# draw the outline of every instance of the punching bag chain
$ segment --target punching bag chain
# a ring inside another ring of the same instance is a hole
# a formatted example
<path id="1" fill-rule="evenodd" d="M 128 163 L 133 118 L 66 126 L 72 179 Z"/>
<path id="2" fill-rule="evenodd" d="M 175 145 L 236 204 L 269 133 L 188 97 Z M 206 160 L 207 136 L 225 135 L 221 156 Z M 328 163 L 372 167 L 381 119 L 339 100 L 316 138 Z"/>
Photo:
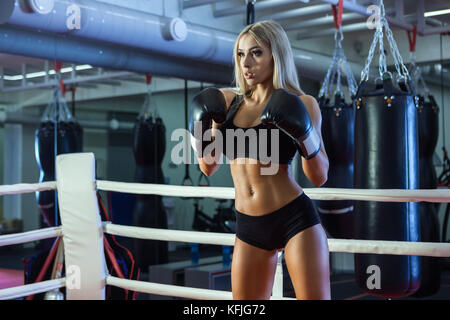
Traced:
<path id="1" fill-rule="evenodd" d="M 361 73 L 361 82 L 369 80 L 369 70 L 371 62 L 372 62 L 376 47 L 377 44 L 379 44 L 379 50 L 380 54 L 379 61 L 379 70 L 380 78 L 383 79 L 383 75 L 388 72 L 387 70 L 386 59 L 384 51 L 384 44 L 383 40 L 384 38 L 383 27 L 385 30 L 386 36 L 388 41 L 393 58 L 395 67 L 397 72 L 400 79 L 403 78 L 405 82 L 410 78 L 408 70 L 404 64 L 403 60 L 396 43 L 391 30 L 389 27 L 386 17 L 384 5 L 382 0 L 380 0 L 380 17 L 376 32 L 375 31 L 374 39 L 371 45 L 365 66 Z"/>
<path id="2" fill-rule="evenodd" d="M 445 150 L 446 143 L 445 140 L 445 115 L 444 96 L 444 85 L 443 80 L 444 82 L 443 74 L 444 70 L 443 61 L 443 49 L 442 42 L 443 34 L 440 34 L 440 58 L 441 70 L 440 74 L 441 86 L 441 100 L 442 114 L 442 118 L 443 126 L 442 124 L 443 132 L 443 149 Z"/>
<path id="3" fill-rule="evenodd" d="M 328 97 L 332 90 L 332 87 L 336 80 L 336 88 L 334 94 L 339 93 L 342 95 L 341 78 L 341 70 L 343 70 L 345 74 L 347 81 L 348 88 L 351 95 L 355 95 L 357 88 L 357 84 L 350 67 L 347 61 L 344 51 L 342 47 L 342 41 L 344 38 L 341 26 L 338 30 L 336 28 L 334 37 L 335 41 L 335 47 L 331 63 L 328 69 L 324 79 L 319 93 L 319 97 Z"/>

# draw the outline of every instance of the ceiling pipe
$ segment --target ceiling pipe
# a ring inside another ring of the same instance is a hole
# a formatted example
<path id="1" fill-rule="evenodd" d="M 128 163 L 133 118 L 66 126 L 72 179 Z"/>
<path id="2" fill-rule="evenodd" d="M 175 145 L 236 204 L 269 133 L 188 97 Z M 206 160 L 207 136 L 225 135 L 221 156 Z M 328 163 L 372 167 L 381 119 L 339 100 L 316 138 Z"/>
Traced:
<path id="1" fill-rule="evenodd" d="M 196 59 L 209 62 L 216 62 L 232 66 L 232 49 L 236 35 L 208 27 L 200 26 L 191 23 L 187 24 L 179 18 L 170 18 L 132 9 L 93 0 L 52 0 L 53 5 L 52 9 L 48 14 L 32 13 L 25 12 L 15 1 L 15 7 L 7 22 L 8 24 L 30 28 L 36 31 L 44 31 L 119 44 L 143 49 L 185 58 Z M 1 0 L 0 5 L 0 12 L 8 2 L 15 0 Z"/>
<path id="2" fill-rule="evenodd" d="M 201 62 L 201 61 L 169 56 L 165 54 L 153 53 L 136 49 L 130 50 L 130 48 L 102 42 L 55 34 L 44 32 L 37 32 L 27 29 L 3 24 L 0 28 L 0 51 L 2 52 L 56 61 L 85 64 L 117 70 L 124 70 L 144 74 L 152 74 L 162 76 L 176 77 L 198 81 L 205 81 L 218 84 L 229 84 L 232 80 L 232 68 L 224 65 Z"/>
<path id="3" fill-rule="evenodd" d="M 50 13 L 43 15 L 35 13 L 31 14 L 23 12 L 17 4 L 7 24 L 0 26 L 0 51 L 15 54 L 74 63 L 90 64 L 94 66 L 140 73 L 149 73 L 162 76 L 169 76 L 226 85 L 230 85 L 233 79 L 232 60 L 232 51 L 237 34 L 214 30 L 210 28 L 186 23 L 187 32 L 185 41 L 165 40 L 163 30 L 171 20 L 166 17 L 162 17 L 151 14 L 90 0 L 75 0 L 68 2 L 64 0 L 54 0 L 54 8 Z M 294 48 L 293 53 L 300 76 L 321 81 L 331 62 L 331 57 Z M 66 20 L 67 4 L 79 4 L 83 18 L 81 28 L 67 31 Z M 291 3 L 300 1 L 274 1 L 261 2 L 259 6 Z M 354 74 L 359 74 L 362 69 L 361 65 L 349 62 Z M 0 9 L 3 3 L 10 0 L 1 0 Z"/>
<path id="4" fill-rule="evenodd" d="M 183 9 L 186 9 L 200 6 L 218 3 L 219 2 L 230 1 L 228 0 L 183 0 L 182 3 Z"/>

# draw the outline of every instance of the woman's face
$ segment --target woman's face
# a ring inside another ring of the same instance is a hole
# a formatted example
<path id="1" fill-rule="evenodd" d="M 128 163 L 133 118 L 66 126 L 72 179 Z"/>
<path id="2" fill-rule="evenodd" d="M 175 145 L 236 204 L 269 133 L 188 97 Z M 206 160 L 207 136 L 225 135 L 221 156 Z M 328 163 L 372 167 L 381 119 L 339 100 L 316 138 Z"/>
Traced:
<path id="1" fill-rule="evenodd" d="M 273 73 L 273 57 L 270 48 L 264 45 L 259 45 L 249 33 L 243 35 L 239 41 L 237 53 L 241 69 L 248 85 L 251 86 L 268 81 L 272 81 Z"/>

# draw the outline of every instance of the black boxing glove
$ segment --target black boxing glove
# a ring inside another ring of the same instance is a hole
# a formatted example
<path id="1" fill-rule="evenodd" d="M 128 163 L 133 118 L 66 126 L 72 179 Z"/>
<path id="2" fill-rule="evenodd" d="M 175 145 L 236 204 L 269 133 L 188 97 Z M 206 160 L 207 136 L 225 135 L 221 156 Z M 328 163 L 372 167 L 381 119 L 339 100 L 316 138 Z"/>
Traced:
<path id="1" fill-rule="evenodd" d="M 320 138 L 311 122 L 311 120 L 307 110 L 301 99 L 296 95 L 289 92 L 283 89 L 277 89 L 272 94 L 265 108 L 261 117 L 262 123 L 276 126 L 278 128 L 284 132 L 294 140 L 301 155 L 306 159 L 312 159 L 319 151 L 321 146 L 321 142 Z"/>
<path id="2" fill-rule="evenodd" d="M 196 153 L 201 157 L 203 157 L 203 153 L 205 149 L 212 141 L 204 140 L 203 136 L 206 131 L 212 129 L 212 120 L 219 124 L 224 122 L 226 118 L 226 101 L 222 92 L 216 88 L 206 88 L 199 93 L 193 98 L 190 109 L 189 128 L 191 135 L 191 144 Z"/>

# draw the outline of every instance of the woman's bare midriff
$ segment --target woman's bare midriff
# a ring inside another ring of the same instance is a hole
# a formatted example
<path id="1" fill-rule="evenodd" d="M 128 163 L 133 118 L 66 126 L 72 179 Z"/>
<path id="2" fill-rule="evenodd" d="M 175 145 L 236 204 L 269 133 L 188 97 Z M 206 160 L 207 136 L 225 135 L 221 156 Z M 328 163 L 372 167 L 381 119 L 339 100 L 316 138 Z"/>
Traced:
<path id="1" fill-rule="evenodd" d="M 268 175 L 261 175 L 261 169 L 269 166 L 252 159 L 237 158 L 230 162 L 230 168 L 235 190 L 235 206 L 236 210 L 242 213 L 250 215 L 259 216 L 270 213 L 284 206 L 299 196 L 303 191 L 302 189 L 292 177 L 289 173 L 289 165 L 278 163 L 276 173 Z"/>

